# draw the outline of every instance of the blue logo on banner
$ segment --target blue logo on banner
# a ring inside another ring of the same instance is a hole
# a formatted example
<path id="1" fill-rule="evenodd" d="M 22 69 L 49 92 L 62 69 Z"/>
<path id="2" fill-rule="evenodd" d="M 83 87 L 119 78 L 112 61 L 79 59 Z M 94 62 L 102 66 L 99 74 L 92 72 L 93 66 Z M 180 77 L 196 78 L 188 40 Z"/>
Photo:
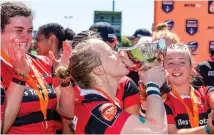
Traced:
<path id="1" fill-rule="evenodd" d="M 172 20 L 168 20 L 164 22 L 167 23 L 167 24 L 169 28 L 170 31 L 174 26 L 174 21 Z"/>
<path id="2" fill-rule="evenodd" d="M 192 41 L 187 44 L 190 50 L 192 55 L 193 55 L 197 54 L 195 52 L 197 51 L 198 47 L 198 42 Z"/>
<path id="3" fill-rule="evenodd" d="M 209 0 L 208 3 L 208 13 L 210 14 L 214 14 L 214 0 Z"/>
<path id="4" fill-rule="evenodd" d="M 214 41 L 210 41 L 209 44 L 209 49 L 210 51 L 214 51 Z"/>
<path id="5" fill-rule="evenodd" d="M 162 0 L 162 10 L 167 13 L 171 12 L 173 10 L 174 6 L 174 1 L 172 0 Z"/>
<path id="6" fill-rule="evenodd" d="M 198 29 L 198 21 L 196 20 L 186 20 L 186 32 L 191 35 L 195 35 L 193 34 L 197 33 Z"/>

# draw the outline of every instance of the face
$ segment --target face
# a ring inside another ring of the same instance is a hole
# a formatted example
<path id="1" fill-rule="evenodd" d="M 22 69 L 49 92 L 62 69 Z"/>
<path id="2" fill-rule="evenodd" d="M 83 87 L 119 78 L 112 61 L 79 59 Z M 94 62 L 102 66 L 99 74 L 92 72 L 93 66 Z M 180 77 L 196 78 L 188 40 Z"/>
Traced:
<path id="1" fill-rule="evenodd" d="M 171 85 L 182 85 L 188 83 L 189 83 L 190 79 L 191 70 L 192 68 L 190 62 L 190 57 L 187 51 L 181 50 L 172 49 L 168 49 L 167 52 L 167 54 L 164 61 L 164 68 L 168 71 L 169 75 L 169 81 Z"/>
<path id="2" fill-rule="evenodd" d="M 41 32 L 42 31 L 39 31 L 36 36 L 36 46 L 35 46 L 37 49 L 37 54 L 40 55 L 44 55 L 44 56 L 48 55 L 48 54 L 51 49 L 52 44 L 48 41 L 50 40 L 46 38 Z"/>
<path id="3" fill-rule="evenodd" d="M 123 62 L 121 58 L 118 53 L 112 50 L 106 43 L 102 42 L 99 43 L 103 45 L 99 45 L 101 46 L 97 47 L 97 51 L 100 52 L 101 52 L 100 55 L 101 62 L 106 74 L 112 77 L 119 78 L 120 78 L 128 74 L 129 72 L 128 68 L 126 66 Z"/>
<path id="4" fill-rule="evenodd" d="M 6 25 L 4 30 L 1 34 L 1 39 L 2 47 L 4 50 L 8 50 L 8 45 L 9 45 L 11 41 L 9 40 L 13 37 L 15 37 L 19 39 L 20 44 L 24 45 L 26 49 L 26 53 L 30 46 L 32 41 L 32 33 L 33 29 L 32 22 L 32 18 L 31 16 L 27 17 L 21 16 L 18 16 L 10 18 L 10 23 Z"/>

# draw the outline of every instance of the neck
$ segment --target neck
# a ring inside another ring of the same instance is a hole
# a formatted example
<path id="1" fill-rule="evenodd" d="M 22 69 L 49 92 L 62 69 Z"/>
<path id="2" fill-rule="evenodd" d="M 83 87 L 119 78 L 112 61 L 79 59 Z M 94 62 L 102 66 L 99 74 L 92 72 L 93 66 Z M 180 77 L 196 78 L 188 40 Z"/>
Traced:
<path id="1" fill-rule="evenodd" d="M 109 96 L 110 96 L 111 99 L 114 100 L 116 95 L 118 83 L 119 81 L 119 79 L 112 78 L 108 77 L 106 78 L 105 76 L 104 79 L 103 77 L 99 83 L 101 84 L 96 84 L 97 88 L 101 89 L 103 91 Z M 96 83 L 98 83 L 97 81 Z"/>
<path id="2" fill-rule="evenodd" d="M 189 96 L 190 94 L 190 87 L 188 82 L 187 84 L 179 85 L 172 85 L 172 89 L 176 91 L 179 95 L 184 95 Z"/>
<path id="3" fill-rule="evenodd" d="M 58 48 L 58 46 L 54 46 L 54 44 L 51 50 L 53 53 L 56 59 L 59 59 L 60 57 L 60 52 Z"/>

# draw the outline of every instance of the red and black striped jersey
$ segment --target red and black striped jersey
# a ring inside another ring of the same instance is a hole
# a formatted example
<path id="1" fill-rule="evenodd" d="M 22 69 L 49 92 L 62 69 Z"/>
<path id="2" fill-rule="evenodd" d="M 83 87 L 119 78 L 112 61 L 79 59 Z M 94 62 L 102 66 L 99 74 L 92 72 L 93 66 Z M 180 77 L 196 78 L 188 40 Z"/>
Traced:
<path id="1" fill-rule="evenodd" d="M 80 90 L 80 95 L 85 97 L 84 98 L 80 104 L 80 102 L 76 103 L 74 111 L 75 116 L 73 120 L 73 127 L 76 134 L 119 134 L 121 131 L 126 121 L 129 117 L 132 114 L 129 114 L 125 112 L 118 106 L 108 101 L 103 94 L 95 90 L 91 89 L 92 90 Z"/>
<path id="2" fill-rule="evenodd" d="M 118 84 L 116 96 L 115 101 L 119 107 L 123 110 L 127 108 L 135 105 L 139 105 L 140 107 L 140 103 L 139 90 L 137 86 L 134 82 L 133 80 L 126 76 L 122 78 L 121 79 Z M 79 90 L 80 92 L 80 88 L 76 85 L 74 83 L 74 88 L 73 86 L 76 96 L 76 102 L 82 102 L 82 101 L 84 98 L 84 96 L 81 96 Z"/>
<path id="3" fill-rule="evenodd" d="M 191 128 L 188 115 L 186 110 L 183 104 L 171 93 L 170 93 L 167 95 L 167 99 L 164 104 L 166 109 L 167 115 L 168 124 L 172 124 L 176 125 L 177 129 Z M 203 94 L 207 94 L 203 91 L 200 91 L 194 90 L 194 92 L 197 98 L 198 107 L 199 115 L 199 126 L 203 126 L 207 124 L 208 120 L 208 114 L 210 111 L 210 109 L 207 102 L 207 97 L 210 96 L 211 93 L 210 93 L 206 95 Z M 192 111 L 193 111 L 192 102 L 190 96 L 181 96 L 181 97 L 190 109 Z"/>
<path id="4" fill-rule="evenodd" d="M 54 85 L 58 85 L 57 79 L 54 79 L 53 74 L 53 69 L 50 61 L 46 57 L 29 55 L 29 56 L 32 61 L 32 63 L 43 77 L 44 83 L 48 91 L 48 96 L 49 98 L 47 110 L 48 128 L 48 132 L 45 131 L 44 120 L 44 119 L 43 115 L 41 111 L 39 99 L 35 90 L 30 87 L 27 83 L 24 89 L 24 94 L 22 100 L 22 101 L 18 115 L 14 123 L 8 133 L 11 134 L 20 134 L 24 133 L 31 134 L 52 133 L 55 133 L 54 115 L 55 108 L 57 103 L 56 94 L 53 87 Z M 12 67 L 2 60 L 1 63 L 1 70 L 2 84 L 4 85 L 5 91 L 6 91 L 12 79 L 12 75 L 14 70 L 13 67 Z M 38 83 L 36 78 L 31 68 L 29 75 L 33 78 L 36 83 Z M 6 95 L 9 96 L 11 95 Z"/>

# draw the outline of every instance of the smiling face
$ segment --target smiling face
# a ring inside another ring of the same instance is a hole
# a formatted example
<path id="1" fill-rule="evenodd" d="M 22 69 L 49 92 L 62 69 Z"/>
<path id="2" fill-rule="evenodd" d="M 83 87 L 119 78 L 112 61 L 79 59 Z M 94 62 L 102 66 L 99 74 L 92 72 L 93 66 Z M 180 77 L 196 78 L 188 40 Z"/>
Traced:
<path id="1" fill-rule="evenodd" d="M 11 41 L 9 40 L 13 37 L 15 37 L 19 39 L 19 45 L 24 46 L 26 50 L 26 54 L 30 46 L 32 41 L 32 33 L 33 29 L 32 22 L 32 16 L 27 17 L 21 16 L 17 16 L 10 18 L 10 23 L 5 26 L 4 31 L 2 31 L 1 36 L 1 43 L 2 47 L 4 50 L 8 50 L 8 43 L 9 45 Z"/>
<path id="2" fill-rule="evenodd" d="M 164 61 L 164 68 L 168 71 L 169 75 L 169 81 L 171 85 L 182 85 L 187 83 L 189 84 L 191 72 L 192 71 L 192 67 L 191 63 L 190 54 L 187 50 L 179 49 L 168 49 L 167 52 L 167 54 Z"/>

